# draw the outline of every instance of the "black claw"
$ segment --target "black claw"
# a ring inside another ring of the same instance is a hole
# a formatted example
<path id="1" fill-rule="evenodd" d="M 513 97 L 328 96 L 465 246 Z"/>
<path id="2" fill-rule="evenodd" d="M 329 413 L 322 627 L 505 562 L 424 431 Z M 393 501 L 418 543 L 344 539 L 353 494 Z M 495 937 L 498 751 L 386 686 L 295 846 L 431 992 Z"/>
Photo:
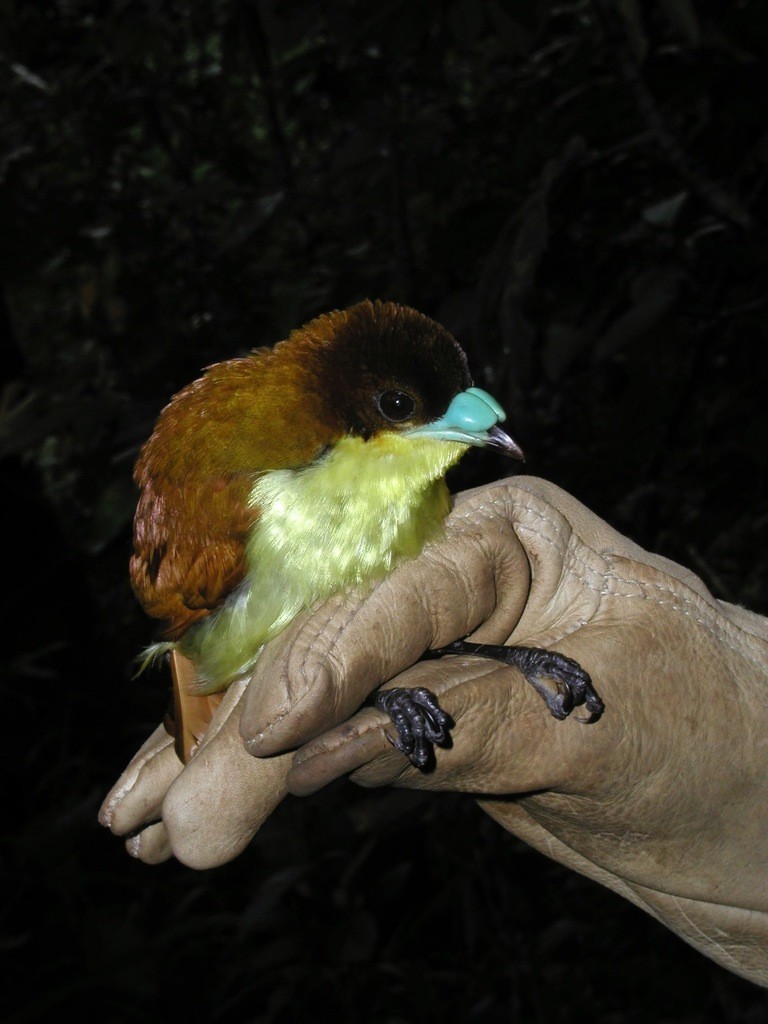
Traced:
<path id="1" fill-rule="evenodd" d="M 595 690 L 590 677 L 577 662 L 557 652 L 536 648 L 481 644 L 459 640 L 445 647 L 428 652 L 426 657 L 441 657 L 445 655 L 466 655 L 490 658 L 517 667 L 544 701 L 553 717 L 562 720 L 568 717 L 574 708 L 584 706 L 589 717 L 577 719 L 586 724 L 597 722 L 604 712 L 604 703 Z M 544 679 L 553 680 L 557 687 L 556 692 L 544 683 Z"/>
<path id="2" fill-rule="evenodd" d="M 448 746 L 450 742 L 449 730 L 453 723 L 449 715 L 441 709 L 436 697 L 426 688 L 395 688 L 379 692 L 374 705 L 388 714 L 397 731 L 396 739 L 388 738 L 394 747 L 406 755 L 414 766 L 424 770 L 434 759 L 433 744 Z"/>

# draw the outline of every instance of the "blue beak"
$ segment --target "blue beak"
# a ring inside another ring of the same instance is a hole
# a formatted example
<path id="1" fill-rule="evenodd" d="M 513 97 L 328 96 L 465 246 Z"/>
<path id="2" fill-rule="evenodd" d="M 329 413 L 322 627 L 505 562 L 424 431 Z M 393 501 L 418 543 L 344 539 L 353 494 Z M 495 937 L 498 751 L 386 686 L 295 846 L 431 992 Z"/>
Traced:
<path id="1" fill-rule="evenodd" d="M 524 460 L 524 454 L 515 441 L 499 428 L 498 424 L 506 419 L 506 414 L 501 406 L 490 394 L 479 388 L 471 387 L 454 397 L 444 415 L 436 420 L 404 432 L 409 436 L 455 441 L 470 445 L 497 450 L 513 458 Z"/>

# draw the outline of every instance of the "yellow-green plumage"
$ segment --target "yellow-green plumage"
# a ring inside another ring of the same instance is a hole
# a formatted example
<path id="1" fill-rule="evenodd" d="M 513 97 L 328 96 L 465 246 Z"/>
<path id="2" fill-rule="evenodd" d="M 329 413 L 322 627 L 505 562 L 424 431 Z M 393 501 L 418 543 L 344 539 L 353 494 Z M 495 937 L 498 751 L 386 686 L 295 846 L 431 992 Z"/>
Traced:
<path id="1" fill-rule="evenodd" d="M 342 589 L 366 584 L 387 574 L 399 560 L 416 556 L 427 541 L 439 533 L 451 503 L 443 474 L 468 448 L 459 442 L 407 438 L 390 431 L 366 441 L 354 436 L 345 437 L 315 463 L 301 470 L 274 470 L 263 475 L 252 488 L 250 501 L 261 513 L 246 543 L 247 575 L 234 596 L 213 615 L 187 633 L 180 643 L 181 651 L 196 663 L 200 692 L 215 692 L 253 667 L 262 646 L 281 631 L 305 607 Z"/>

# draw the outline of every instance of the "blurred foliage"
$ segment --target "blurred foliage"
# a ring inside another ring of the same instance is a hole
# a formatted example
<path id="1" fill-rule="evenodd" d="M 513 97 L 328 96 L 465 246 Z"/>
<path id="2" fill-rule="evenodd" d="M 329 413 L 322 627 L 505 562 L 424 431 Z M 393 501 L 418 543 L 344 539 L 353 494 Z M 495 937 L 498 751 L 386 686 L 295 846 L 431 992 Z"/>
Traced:
<path id="1" fill-rule="evenodd" d="M 443 321 L 465 345 L 478 382 L 505 400 L 533 472 L 554 479 L 641 543 L 689 565 L 722 597 L 768 612 L 765 389 L 768 131 L 768 10 L 756 0 L 580 0 L 392 0 L 156 2 L 152 0 L 3 0 L 0 34 L 0 320 L 8 378 L 0 395 L 0 477 L 24 566 L 3 593 L 4 678 L 15 727 L 8 740 L 9 788 L 25 793 L 30 812 L 5 839 L 6 954 L 35 980 L 8 1004 L 9 1021 L 46 1020 L 69 1004 L 95 998 L 108 1020 L 304 1021 L 332 1012 L 338 1021 L 471 1020 L 757 1022 L 768 1014 L 762 994 L 704 960 L 623 901 L 527 852 L 462 800 L 362 794 L 342 785 L 310 802 L 286 805 L 238 862 L 212 874 L 134 865 L 93 823 L 100 796 L 163 710 L 157 685 L 130 682 L 130 659 L 148 635 L 127 584 L 133 458 L 164 401 L 208 363 L 276 340 L 316 313 L 368 296 L 404 300 Z M 456 488 L 488 481 L 507 468 L 480 452 L 455 473 Z"/>

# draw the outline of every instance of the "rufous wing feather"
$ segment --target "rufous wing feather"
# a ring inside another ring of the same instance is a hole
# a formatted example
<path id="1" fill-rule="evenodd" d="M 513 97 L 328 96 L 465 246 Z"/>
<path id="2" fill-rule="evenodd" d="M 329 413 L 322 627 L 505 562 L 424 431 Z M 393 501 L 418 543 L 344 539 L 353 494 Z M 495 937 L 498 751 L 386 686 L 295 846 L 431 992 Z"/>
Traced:
<path id="1" fill-rule="evenodd" d="M 147 614 L 160 621 L 162 639 L 176 640 L 192 625 L 214 611 L 241 581 L 245 572 L 245 539 L 257 513 L 248 506 L 249 481 L 240 476 L 227 481 L 204 482 L 202 486 L 189 483 L 182 487 L 163 486 L 163 482 L 152 480 L 143 489 L 135 521 L 133 558 L 129 564 L 133 590 Z"/>

